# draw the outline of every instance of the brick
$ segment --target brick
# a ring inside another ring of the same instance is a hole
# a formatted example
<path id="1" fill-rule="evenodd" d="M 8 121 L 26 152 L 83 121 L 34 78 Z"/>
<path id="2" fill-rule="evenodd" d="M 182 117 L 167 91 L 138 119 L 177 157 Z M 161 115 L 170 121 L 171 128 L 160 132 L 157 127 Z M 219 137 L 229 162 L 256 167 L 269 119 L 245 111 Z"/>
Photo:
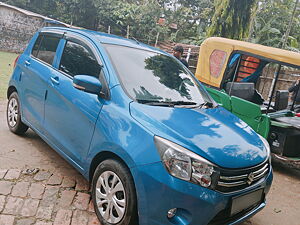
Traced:
<path id="1" fill-rule="evenodd" d="M 61 197 L 59 201 L 59 207 L 69 207 L 71 205 L 76 194 L 76 191 L 70 190 L 64 190 L 63 192 L 62 190 L 62 193 Z"/>
<path id="2" fill-rule="evenodd" d="M 21 171 L 22 170 L 15 169 L 12 169 L 8 170 L 8 171 L 5 176 L 4 179 L 9 180 L 14 180 L 19 178 Z"/>
<path id="3" fill-rule="evenodd" d="M 89 221 L 88 225 L 101 225 L 96 215 L 90 215 L 89 217 Z"/>
<path id="4" fill-rule="evenodd" d="M 1 169 L 0 172 L 0 179 L 3 179 L 8 170 L 6 169 Z"/>
<path id="5" fill-rule="evenodd" d="M 78 209 L 83 210 L 87 210 L 90 199 L 90 195 L 85 193 L 78 192 L 73 203 L 73 206 Z"/>
<path id="6" fill-rule="evenodd" d="M 22 208 L 24 201 L 23 199 L 9 196 L 7 199 L 7 202 L 5 207 L 3 211 L 4 214 L 8 214 L 17 215 L 19 214 Z"/>
<path id="7" fill-rule="evenodd" d="M 18 183 L 14 186 L 12 190 L 12 194 L 10 195 L 17 197 L 26 197 L 27 195 L 28 190 L 30 183 L 28 182 L 20 182 Z"/>
<path id="8" fill-rule="evenodd" d="M 43 195 L 45 189 L 44 185 L 43 185 L 39 183 L 32 183 L 29 189 L 29 196 L 32 198 L 38 199 L 42 199 L 42 195 Z"/>
<path id="9" fill-rule="evenodd" d="M 0 215 L 0 225 L 13 225 L 14 221 L 14 216 L 8 215 Z"/>
<path id="10" fill-rule="evenodd" d="M 88 211 L 94 213 L 95 212 L 94 207 L 93 201 L 91 199 L 88 207 Z"/>
<path id="11" fill-rule="evenodd" d="M 65 188 L 71 188 L 75 187 L 75 180 L 73 178 L 69 177 L 65 177 L 64 176 L 63 181 L 61 186 Z"/>
<path id="12" fill-rule="evenodd" d="M 37 221 L 35 225 L 53 225 L 53 223 L 52 222 L 38 221 Z"/>
<path id="13" fill-rule="evenodd" d="M 40 171 L 34 176 L 34 180 L 39 181 L 48 180 L 52 174 L 50 172 L 46 171 Z"/>
<path id="14" fill-rule="evenodd" d="M 55 218 L 54 225 L 70 225 L 71 222 L 72 212 L 73 211 L 69 210 L 60 209 L 57 213 L 56 217 Z"/>
<path id="15" fill-rule="evenodd" d="M 31 218 L 25 218 L 21 219 L 17 220 L 17 221 L 16 225 L 33 225 L 35 223 L 35 219 Z"/>
<path id="16" fill-rule="evenodd" d="M 5 202 L 6 196 L 0 195 L 0 214 L 2 210 L 3 210 Z"/>
<path id="17" fill-rule="evenodd" d="M 75 190 L 78 191 L 88 191 L 89 189 L 89 185 L 88 183 L 84 178 L 80 177 L 81 178 L 77 178 L 76 181 L 76 185 Z"/>
<path id="18" fill-rule="evenodd" d="M 38 209 L 36 216 L 36 218 L 41 219 L 49 220 L 51 219 L 54 206 L 54 204 L 50 204 L 52 205 L 44 206 L 40 206 Z"/>
<path id="19" fill-rule="evenodd" d="M 13 183 L 9 181 L 0 181 L 0 194 L 5 195 L 6 195 L 10 194 L 13 186 Z"/>
<path id="20" fill-rule="evenodd" d="M 59 187 L 49 186 L 47 186 L 42 199 L 41 202 L 41 206 L 46 206 L 51 204 L 55 204 L 58 198 L 58 195 Z"/>
<path id="21" fill-rule="evenodd" d="M 39 204 L 39 200 L 33 199 L 26 199 L 24 203 L 23 207 L 21 211 L 21 215 L 27 217 L 31 217 L 36 215 L 37 209 Z"/>
<path id="22" fill-rule="evenodd" d="M 75 210 L 75 212 L 73 214 L 72 218 L 71 225 L 87 225 L 88 221 L 88 213 L 85 211 Z"/>
<path id="23" fill-rule="evenodd" d="M 53 174 L 49 179 L 47 183 L 49 185 L 60 185 L 62 182 L 63 177 L 62 176 L 57 174 Z"/>

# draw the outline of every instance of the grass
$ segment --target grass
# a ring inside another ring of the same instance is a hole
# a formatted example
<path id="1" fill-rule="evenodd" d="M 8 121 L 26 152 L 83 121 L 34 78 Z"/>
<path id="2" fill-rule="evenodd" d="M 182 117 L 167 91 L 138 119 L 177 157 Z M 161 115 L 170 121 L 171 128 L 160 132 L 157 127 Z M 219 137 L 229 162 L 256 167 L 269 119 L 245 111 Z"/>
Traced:
<path id="1" fill-rule="evenodd" d="M 0 100 L 2 100 L 6 98 L 6 93 L 9 79 L 12 73 L 13 69 L 13 65 L 15 60 L 18 55 L 18 54 L 13 53 L 3 52 L 0 51 Z"/>

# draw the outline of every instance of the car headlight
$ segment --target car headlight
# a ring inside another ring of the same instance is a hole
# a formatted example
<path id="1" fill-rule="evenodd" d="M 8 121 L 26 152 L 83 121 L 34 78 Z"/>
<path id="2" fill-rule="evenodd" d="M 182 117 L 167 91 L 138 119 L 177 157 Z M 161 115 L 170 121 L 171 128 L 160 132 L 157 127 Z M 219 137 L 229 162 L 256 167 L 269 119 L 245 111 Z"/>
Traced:
<path id="1" fill-rule="evenodd" d="M 207 160 L 196 154 L 172 142 L 160 137 L 156 136 L 155 135 L 154 140 L 162 161 L 165 167 L 169 173 L 173 176 L 177 178 L 197 184 L 202 186 L 208 188 L 214 189 L 217 183 L 219 176 L 218 167 Z"/>

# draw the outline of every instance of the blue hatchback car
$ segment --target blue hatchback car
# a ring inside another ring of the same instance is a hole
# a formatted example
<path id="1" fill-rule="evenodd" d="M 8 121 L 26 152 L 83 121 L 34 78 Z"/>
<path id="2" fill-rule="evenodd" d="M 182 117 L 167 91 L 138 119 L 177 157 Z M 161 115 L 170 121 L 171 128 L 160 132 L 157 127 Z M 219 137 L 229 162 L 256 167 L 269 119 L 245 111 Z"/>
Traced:
<path id="1" fill-rule="evenodd" d="M 30 127 L 55 150 L 78 170 L 91 184 L 92 196 L 97 216 L 103 225 L 114 224 L 120 225 L 137 224 L 162 225 L 173 224 L 178 225 L 195 224 L 238 224 L 264 208 L 266 196 L 272 182 L 272 172 L 268 143 L 241 120 L 215 103 L 198 81 L 181 62 L 169 54 L 138 42 L 111 35 L 85 30 L 62 28 L 44 28 L 35 34 L 25 51 L 17 60 L 8 88 L 7 122 L 11 131 L 17 134 L 23 134 Z"/>

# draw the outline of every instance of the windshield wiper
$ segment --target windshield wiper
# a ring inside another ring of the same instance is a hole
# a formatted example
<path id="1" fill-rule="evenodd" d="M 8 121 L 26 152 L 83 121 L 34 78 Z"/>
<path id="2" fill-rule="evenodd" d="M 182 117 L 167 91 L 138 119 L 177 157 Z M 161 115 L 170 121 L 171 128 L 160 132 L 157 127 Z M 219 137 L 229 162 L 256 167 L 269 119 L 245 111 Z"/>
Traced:
<path id="1" fill-rule="evenodd" d="M 176 105 L 196 105 L 199 103 L 188 101 L 167 101 L 153 100 L 137 99 L 137 102 L 150 105 L 165 106 L 174 107 Z"/>
<path id="2" fill-rule="evenodd" d="M 171 102 L 167 102 L 156 100 L 152 100 L 140 99 L 136 99 L 138 103 L 146 104 L 148 105 L 161 106 L 174 107 L 174 104 L 170 103 Z"/>
<path id="3" fill-rule="evenodd" d="M 171 102 L 167 102 L 175 105 L 196 105 L 199 103 L 188 101 L 169 101 Z"/>

